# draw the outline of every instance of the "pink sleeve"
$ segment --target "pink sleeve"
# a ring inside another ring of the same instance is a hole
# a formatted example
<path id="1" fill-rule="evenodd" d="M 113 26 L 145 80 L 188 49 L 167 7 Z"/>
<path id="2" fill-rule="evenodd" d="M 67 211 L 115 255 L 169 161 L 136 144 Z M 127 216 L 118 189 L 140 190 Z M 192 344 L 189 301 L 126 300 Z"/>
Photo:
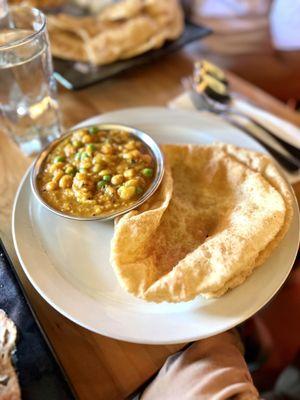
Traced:
<path id="1" fill-rule="evenodd" d="M 233 330 L 213 337 L 196 342 L 187 349 L 168 358 L 168 359 L 153 382 L 147 387 L 140 400 L 174 400 L 178 399 L 191 400 L 256 400 L 260 398 L 254 385 L 241 351 L 241 344 L 237 335 Z"/>

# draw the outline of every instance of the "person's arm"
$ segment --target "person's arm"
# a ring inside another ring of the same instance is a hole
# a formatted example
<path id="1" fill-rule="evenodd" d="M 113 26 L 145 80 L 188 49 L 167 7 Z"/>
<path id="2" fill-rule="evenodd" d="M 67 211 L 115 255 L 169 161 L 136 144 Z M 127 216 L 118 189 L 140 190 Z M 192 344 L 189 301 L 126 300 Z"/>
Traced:
<path id="1" fill-rule="evenodd" d="M 146 389 L 141 397 L 141 400 L 228 400 L 254 400 L 259 399 L 259 395 L 253 384 L 252 379 L 242 354 L 242 345 L 236 331 L 230 331 L 225 333 L 203 340 L 194 343 L 184 351 L 175 354 L 168 359 L 156 377 Z"/>

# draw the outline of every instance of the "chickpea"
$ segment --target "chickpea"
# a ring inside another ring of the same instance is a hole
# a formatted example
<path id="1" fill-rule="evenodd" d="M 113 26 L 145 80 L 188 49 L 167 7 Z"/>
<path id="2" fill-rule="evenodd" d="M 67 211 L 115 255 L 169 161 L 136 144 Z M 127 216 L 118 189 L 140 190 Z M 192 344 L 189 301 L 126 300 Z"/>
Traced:
<path id="1" fill-rule="evenodd" d="M 58 170 L 54 172 L 53 176 L 53 180 L 54 182 L 58 182 L 60 179 L 64 174 L 65 173 L 61 170 Z"/>
<path id="2" fill-rule="evenodd" d="M 81 172 L 77 173 L 75 177 L 77 181 L 78 180 L 81 181 L 81 180 L 85 180 L 87 177 L 85 173 L 79 173 Z"/>
<path id="3" fill-rule="evenodd" d="M 49 193 L 49 191 L 53 191 L 57 189 L 57 182 L 51 181 L 47 183 L 46 185 L 46 189 Z"/>
<path id="4" fill-rule="evenodd" d="M 94 181 L 86 174 L 81 172 L 76 174 L 73 183 L 73 189 L 79 189 L 84 192 L 91 190 L 94 188 Z"/>
<path id="5" fill-rule="evenodd" d="M 75 138 L 80 137 L 78 138 L 82 138 L 85 134 L 86 136 L 87 131 L 84 129 L 80 129 L 76 131 L 73 136 Z"/>
<path id="6" fill-rule="evenodd" d="M 124 159 L 128 160 L 132 159 L 132 157 L 131 153 L 123 153 L 122 156 Z"/>
<path id="7" fill-rule="evenodd" d="M 140 157 L 141 155 L 140 151 L 136 149 L 134 151 L 133 149 L 130 153 L 134 159 L 136 159 Z"/>
<path id="8" fill-rule="evenodd" d="M 110 175 L 111 175 L 111 171 L 108 169 L 103 169 L 105 170 L 101 170 L 99 173 L 99 176 Z"/>
<path id="9" fill-rule="evenodd" d="M 86 134 L 82 137 L 82 141 L 84 144 L 91 143 L 93 140 L 91 136 L 92 135 Z"/>
<path id="10" fill-rule="evenodd" d="M 64 175 L 60 178 L 59 183 L 59 187 L 64 189 L 69 188 L 72 186 L 73 179 L 72 178 L 70 175 Z"/>
<path id="11" fill-rule="evenodd" d="M 120 166 L 119 164 L 116 168 L 116 170 L 119 174 L 123 173 L 127 166 L 125 165 L 120 164 Z"/>
<path id="12" fill-rule="evenodd" d="M 92 160 L 92 163 L 95 164 L 101 164 L 103 159 L 103 156 L 100 154 L 98 154 L 94 156 Z"/>
<path id="13" fill-rule="evenodd" d="M 92 162 L 88 159 L 84 159 L 86 160 L 81 161 L 79 167 L 81 168 L 88 169 L 92 166 Z"/>
<path id="14" fill-rule="evenodd" d="M 101 168 L 101 165 L 99 164 L 94 164 L 93 169 L 92 167 L 92 171 L 96 173 L 100 172 Z"/>
<path id="15" fill-rule="evenodd" d="M 60 162 L 50 165 L 49 170 L 50 173 L 54 173 L 54 172 L 63 168 L 64 164 L 63 162 Z"/>
<path id="16" fill-rule="evenodd" d="M 128 132 L 122 131 L 120 132 L 118 131 L 116 132 L 120 138 L 124 141 L 127 141 L 129 138 L 130 137 Z"/>
<path id="17" fill-rule="evenodd" d="M 113 152 L 113 146 L 110 144 L 104 144 L 101 149 L 101 151 L 105 154 L 112 154 Z"/>
<path id="18" fill-rule="evenodd" d="M 76 196 L 77 196 L 80 191 L 84 186 L 84 180 L 80 180 L 76 179 L 76 178 L 75 176 L 72 187 Z"/>
<path id="19" fill-rule="evenodd" d="M 111 195 L 111 197 L 115 195 L 116 191 L 116 189 L 110 186 L 107 186 L 105 190 L 105 194 L 106 192 L 110 197 Z"/>
<path id="20" fill-rule="evenodd" d="M 128 187 L 122 186 L 118 189 L 118 194 L 120 198 L 124 200 L 128 200 L 132 198 L 135 194 L 136 190 L 135 187 L 131 186 Z"/>
<path id="21" fill-rule="evenodd" d="M 133 140 L 131 140 L 127 143 L 126 143 L 124 147 L 129 150 L 132 150 L 136 148 L 136 142 Z"/>
<path id="22" fill-rule="evenodd" d="M 114 185 L 119 185 L 123 183 L 124 179 L 122 175 L 120 174 L 116 175 L 114 175 L 111 179 L 111 183 Z"/>
<path id="23" fill-rule="evenodd" d="M 95 206 L 94 209 L 94 214 L 97 215 L 95 214 L 100 214 L 102 210 L 102 207 L 98 205 L 99 206 Z"/>
<path id="24" fill-rule="evenodd" d="M 115 156 L 111 155 L 103 155 L 102 158 L 103 162 L 108 164 L 113 160 Z"/>
<path id="25" fill-rule="evenodd" d="M 139 185 L 138 179 L 131 179 L 129 180 L 123 184 L 125 185 L 123 186 L 127 187 L 131 186 L 136 187 Z"/>
<path id="26" fill-rule="evenodd" d="M 125 178 L 131 178 L 135 176 L 136 175 L 136 171 L 133 169 L 129 169 L 125 171 L 124 172 L 123 174 Z"/>
<path id="27" fill-rule="evenodd" d="M 65 146 L 64 151 L 66 156 L 69 157 L 71 155 L 75 154 L 76 150 L 75 151 L 75 147 L 70 144 L 69 144 Z"/>

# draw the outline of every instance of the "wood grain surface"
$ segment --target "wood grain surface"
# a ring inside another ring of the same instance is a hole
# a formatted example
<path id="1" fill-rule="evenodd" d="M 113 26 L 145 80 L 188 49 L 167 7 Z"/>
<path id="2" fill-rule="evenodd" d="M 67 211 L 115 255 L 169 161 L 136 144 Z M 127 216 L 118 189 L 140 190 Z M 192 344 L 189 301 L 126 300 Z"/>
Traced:
<path id="1" fill-rule="evenodd" d="M 31 160 L 23 155 L 17 147 L 4 133 L 0 131 L 0 234 L 25 287 L 31 303 L 59 358 L 80 400 L 108 400 L 123 399 L 135 390 L 159 368 L 167 357 L 182 346 L 151 346 L 126 343 L 101 336 L 90 332 L 74 324 L 59 314 L 44 301 L 31 286 L 21 269 L 13 247 L 11 233 L 11 215 L 14 196 L 21 179 Z M 182 91 L 181 79 L 191 73 L 193 60 L 200 55 L 196 46 L 192 48 L 163 58 L 151 64 L 134 69 L 121 75 L 78 92 L 69 92 L 59 87 L 59 99 L 61 108 L 63 123 L 66 128 L 86 118 L 105 112 L 127 107 L 153 105 L 164 105 Z M 259 105 L 300 126 L 300 116 L 267 94 L 233 75 L 229 75 L 234 90 L 241 93 Z M 295 186 L 298 195 L 300 195 L 300 186 Z"/>

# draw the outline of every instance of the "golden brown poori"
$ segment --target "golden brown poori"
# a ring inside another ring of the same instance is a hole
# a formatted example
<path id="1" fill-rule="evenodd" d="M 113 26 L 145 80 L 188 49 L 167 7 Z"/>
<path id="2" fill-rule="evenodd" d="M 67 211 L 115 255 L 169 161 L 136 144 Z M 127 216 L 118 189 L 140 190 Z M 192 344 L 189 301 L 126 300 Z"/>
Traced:
<path id="1" fill-rule="evenodd" d="M 147 301 L 160 302 L 165 301 L 172 302 L 189 301 L 199 295 L 209 298 L 218 297 L 244 282 L 247 277 L 268 258 L 287 232 L 293 215 L 292 196 L 289 186 L 269 157 L 255 152 L 230 145 L 217 144 L 208 146 L 190 145 L 162 145 L 165 156 L 166 166 L 165 176 L 159 190 L 140 208 L 126 214 L 116 222 L 111 248 L 111 262 L 120 283 L 128 292 Z"/>

